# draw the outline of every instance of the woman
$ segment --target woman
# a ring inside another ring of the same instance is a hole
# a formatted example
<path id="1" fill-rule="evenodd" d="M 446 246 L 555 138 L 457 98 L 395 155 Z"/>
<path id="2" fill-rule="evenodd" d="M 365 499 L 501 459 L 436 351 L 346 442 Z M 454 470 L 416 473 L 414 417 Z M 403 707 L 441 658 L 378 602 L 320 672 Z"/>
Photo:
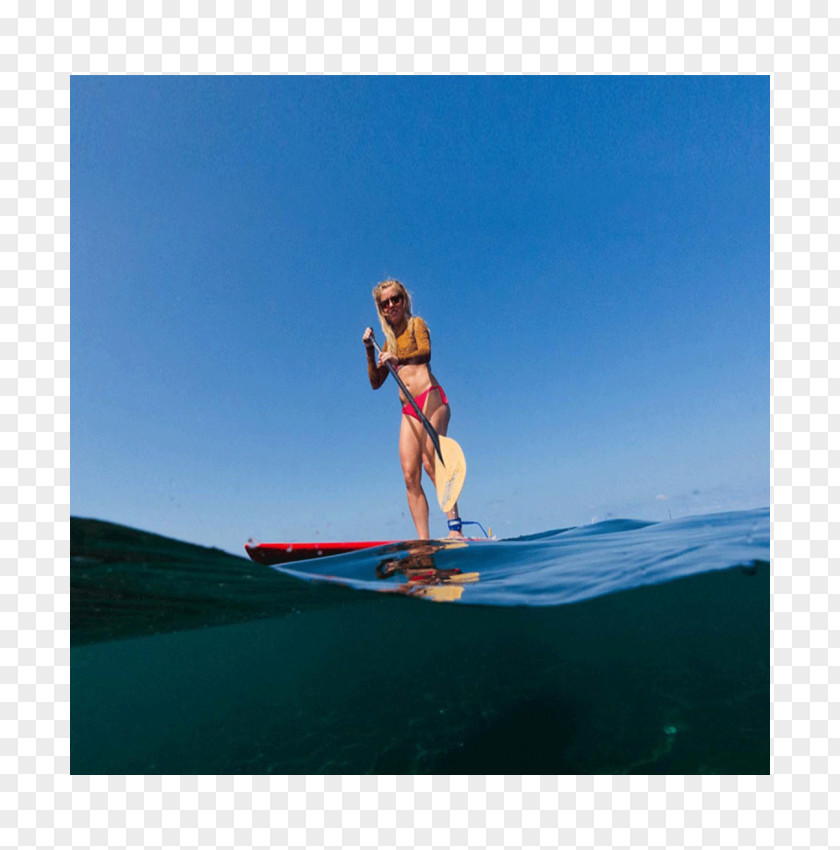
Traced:
<path id="1" fill-rule="evenodd" d="M 362 338 L 367 350 L 368 376 L 373 389 L 378 389 L 388 377 L 388 362 L 398 371 L 400 378 L 438 434 L 446 436 L 451 411 L 446 395 L 430 370 L 431 348 L 428 328 L 420 316 L 412 316 L 410 295 L 400 281 L 390 279 L 377 284 L 372 293 L 386 340 L 378 361 L 375 357 L 372 328 L 366 329 Z M 435 457 L 433 444 L 415 411 L 400 390 L 403 407 L 399 443 L 399 454 L 407 491 L 408 504 L 420 540 L 429 538 L 429 507 L 421 482 L 422 468 L 434 482 Z M 448 514 L 449 537 L 462 537 L 457 503 Z"/>

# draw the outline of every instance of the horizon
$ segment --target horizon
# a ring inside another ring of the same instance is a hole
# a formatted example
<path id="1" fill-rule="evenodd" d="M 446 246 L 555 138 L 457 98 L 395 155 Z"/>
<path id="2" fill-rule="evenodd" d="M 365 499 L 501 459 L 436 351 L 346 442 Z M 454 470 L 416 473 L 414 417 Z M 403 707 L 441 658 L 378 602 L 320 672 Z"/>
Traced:
<path id="1" fill-rule="evenodd" d="M 96 522 L 124 529 L 128 531 L 160 537 L 168 541 L 203 548 L 213 549 L 224 554 L 242 558 L 247 561 L 251 562 L 249 556 L 215 546 L 209 546 L 199 542 L 171 537 L 160 533 L 152 529 L 145 529 L 95 517 L 84 517 L 71 514 L 70 520 L 77 520 L 85 522 Z M 748 513 L 758 511 L 770 511 L 770 505 L 760 505 L 752 508 L 748 508 L 736 511 L 730 511 L 695 514 L 648 521 L 652 525 L 683 520 L 689 520 L 722 515 L 730 513 Z M 543 533 L 562 532 L 584 527 L 606 523 L 626 521 L 639 521 L 631 517 L 613 517 L 592 523 L 585 523 L 579 526 L 560 527 L 555 529 L 546 529 Z M 246 540 L 242 545 L 243 551 L 247 543 L 296 543 L 305 541 L 273 541 Z M 498 538 L 494 534 L 492 539 L 502 542 L 506 540 L 514 541 L 530 535 L 522 535 L 512 538 Z M 313 541 L 321 543 L 348 541 L 325 541 Z M 404 542 L 411 542 L 411 538 L 407 538 Z"/>

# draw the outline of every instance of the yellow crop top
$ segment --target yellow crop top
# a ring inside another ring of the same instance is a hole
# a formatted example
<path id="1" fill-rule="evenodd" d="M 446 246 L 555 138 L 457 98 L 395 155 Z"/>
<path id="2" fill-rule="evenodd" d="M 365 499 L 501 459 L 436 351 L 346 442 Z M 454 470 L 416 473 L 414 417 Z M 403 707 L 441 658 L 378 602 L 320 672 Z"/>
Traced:
<path id="1" fill-rule="evenodd" d="M 415 316 L 409 319 L 405 329 L 396 337 L 396 349 L 395 353 L 399 359 L 400 365 L 429 363 L 431 358 L 431 347 L 428 327 L 422 318 Z M 374 389 L 379 388 L 384 382 L 388 374 L 387 366 L 378 366 L 371 351 L 368 356 L 368 372 L 371 385 Z M 389 351 L 389 344 L 387 340 L 383 347 L 383 351 Z"/>

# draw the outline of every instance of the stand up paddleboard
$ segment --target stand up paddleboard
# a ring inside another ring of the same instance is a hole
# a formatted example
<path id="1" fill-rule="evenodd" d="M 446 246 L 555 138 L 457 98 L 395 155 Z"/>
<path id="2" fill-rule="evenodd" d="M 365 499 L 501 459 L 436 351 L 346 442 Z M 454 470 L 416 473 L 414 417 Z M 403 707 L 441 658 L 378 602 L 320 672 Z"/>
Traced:
<path id="1" fill-rule="evenodd" d="M 347 553 L 378 546 L 393 544 L 399 541 L 359 541 L 355 542 L 284 543 L 249 543 L 245 545 L 246 552 L 252 560 L 259 564 L 267 566 Z"/>
<path id="2" fill-rule="evenodd" d="M 265 566 L 269 566 L 353 552 L 376 547 L 400 544 L 409 544 L 413 541 L 390 541 L 325 542 L 295 543 L 245 543 L 246 552 L 253 561 Z M 445 538 L 438 541 L 421 541 L 431 543 L 441 543 L 444 547 L 457 545 L 459 543 L 472 543 L 490 540 L 494 538 Z"/>

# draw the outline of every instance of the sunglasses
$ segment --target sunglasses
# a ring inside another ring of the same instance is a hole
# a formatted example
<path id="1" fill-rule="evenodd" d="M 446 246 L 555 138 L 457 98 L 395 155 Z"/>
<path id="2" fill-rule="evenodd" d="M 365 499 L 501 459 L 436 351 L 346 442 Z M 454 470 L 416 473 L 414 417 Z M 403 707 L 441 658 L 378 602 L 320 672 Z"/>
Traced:
<path id="1" fill-rule="evenodd" d="M 403 294 L 397 294 L 379 302 L 380 309 L 386 309 L 392 306 L 396 306 L 402 303 L 403 299 Z"/>

